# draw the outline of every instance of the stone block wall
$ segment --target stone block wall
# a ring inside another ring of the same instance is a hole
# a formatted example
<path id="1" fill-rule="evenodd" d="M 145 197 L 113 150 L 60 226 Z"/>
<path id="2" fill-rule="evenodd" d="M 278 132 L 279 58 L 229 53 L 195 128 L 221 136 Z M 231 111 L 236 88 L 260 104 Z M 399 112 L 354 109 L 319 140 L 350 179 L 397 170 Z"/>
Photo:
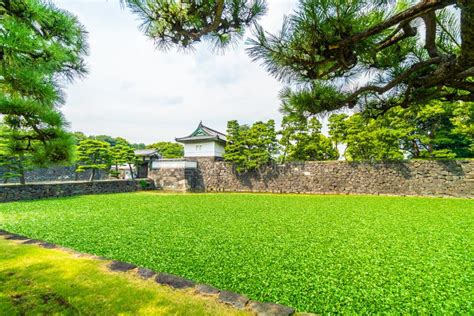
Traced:
<path id="1" fill-rule="evenodd" d="M 435 196 L 474 197 L 474 160 L 460 161 L 456 160 L 444 161 L 415 160 L 404 162 L 369 163 L 340 161 L 291 163 L 269 167 L 259 172 L 244 174 L 236 174 L 230 164 L 223 162 L 199 161 L 195 179 L 191 186 L 193 190 L 209 192 L 216 191 L 243 192 L 309 193 L 326 194 L 374 194 Z"/>
<path id="2" fill-rule="evenodd" d="M 46 198 L 59 197 L 78 195 L 95 194 L 132 192 L 145 189 L 141 186 L 140 181 L 147 181 L 148 185 L 148 189 L 154 188 L 154 183 L 149 180 L 101 180 L 103 181 L 87 182 L 72 182 L 50 183 L 39 183 L 22 185 L 14 184 L 0 185 L 0 202 L 4 202 L 24 200 L 30 200 Z"/>
<path id="3" fill-rule="evenodd" d="M 25 172 L 25 179 L 27 183 L 31 182 L 64 181 L 79 181 L 83 180 L 86 181 L 90 178 L 91 172 L 90 170 L 85 171 L 80 173 L 75 173 L 76 167 L 74 166 L 57 166 L 53 167 L 45 168 L 40 168 L 28 171 Z M 108 178 L 108 174 L 103 171 L 97 171 L 95 177 L 96 180 L 103 180 Z M 9 179 L 8 183 L 18 183 L 20 179 L 16 178 L 14 179 Z M 0 168 L 0 177 L 6 171 Z"/>
<path id="4" fill-rule="evenodd" d="M 196 186 L 196 169 L 184 168 L 163 168 L 161 169 L 153 169 L 149 171 L 148 177 L 154 181 L 154 186 L 158 189 L 162 190 L 179 191 L 192 191 Z"/>

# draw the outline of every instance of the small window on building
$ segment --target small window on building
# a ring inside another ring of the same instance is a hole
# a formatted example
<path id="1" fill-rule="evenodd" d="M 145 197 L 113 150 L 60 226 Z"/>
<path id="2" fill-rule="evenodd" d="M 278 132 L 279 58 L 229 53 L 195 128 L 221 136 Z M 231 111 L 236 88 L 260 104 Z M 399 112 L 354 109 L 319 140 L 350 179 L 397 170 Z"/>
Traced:
<path id="1" fill-rule="evenodd" d="M 196 151 L 201 151 L 202 147 L 202 145 L 196 145 Z"/>

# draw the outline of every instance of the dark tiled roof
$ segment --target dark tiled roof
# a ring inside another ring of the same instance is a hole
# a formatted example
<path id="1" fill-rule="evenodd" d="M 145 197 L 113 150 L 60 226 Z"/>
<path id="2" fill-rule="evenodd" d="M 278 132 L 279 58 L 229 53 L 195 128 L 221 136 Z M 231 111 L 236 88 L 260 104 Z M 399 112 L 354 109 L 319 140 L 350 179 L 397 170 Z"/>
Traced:
<path id="1" fill-rule="evenodd" d="M 226 136 L 225 134 L 203 125 L 201 121 L 200 123 L 196 129 L 193 133 L 187 136 L 179 138 L 176 138 L 176 141 L 181 142 L 188 142 L 204 140 L 215 140 L 223 142 L 226 142 Z"/>
<path id="2" fill-rule="evenodd" d="M 158 155 L 158 151 L 155 149 L 138 149 L 134 151 L 134 152 L 136 156 L 149 156 Z"/>

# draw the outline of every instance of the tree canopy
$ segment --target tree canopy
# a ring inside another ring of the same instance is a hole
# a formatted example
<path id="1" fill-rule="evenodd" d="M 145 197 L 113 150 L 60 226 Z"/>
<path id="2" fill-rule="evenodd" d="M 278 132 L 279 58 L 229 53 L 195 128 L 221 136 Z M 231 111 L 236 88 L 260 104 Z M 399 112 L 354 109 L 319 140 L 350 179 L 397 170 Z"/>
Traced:
<path id="1" fill-rule="evenodd" d="M 386 113 L 375 118 L 365 112 L 358 113 L 351 116 L 344 114 L 333 114 L 329 119 L 329 133 L 334 141 L 339 144 L 344 143 L 346 147 L 344 155 L 346 159 L 371 161 L 384 160 L 394 160 L 408 158 L 442 158 L 446 159 L 457 158 L 474 158 L 474 152 L 474 103 L 432 101 L 431 103 L 405 109 L 401 107 L 390 108 Z"/>
<path id="2" fill-rule="evenodd" d="M 148 37 L 152 39 L 158 47 L 166 49 L 173 46 L 184 48 L 190 48 L 194 44 L 204 39 L 213 42 L 216 47 L 224 47 L 243 36 L 245 29 L 266 12 L 266 5 L 264 0 L 214 0 L 200 1 L 140 0 L 121 0 L 123 4 L 140 17 L 142 23 L 141 28 Z"/>
<path id="3" fill-rule="evenodd" d="M 91 170 L 90 181 L 93 181 L 97 170 L 102 170 L 107 171 L 110 169 L 111 157 L 110 144 L 104 141 L 97 140 L 93 139 L 85 139 L 80 141 L 77 147 L 77 157 L 78 163 L 77 172 L 83 172 L 87 170 Z"/>
<path id="4" fill-rule="evenodd" d="M 182 158 L 184 155 L 184 148 L 181 144 L 173 142 L 167 142 L 161 141 L 163 142 L 157 142 L 146 146 L 146 148 L 152 148 L 157 150 L 161 157 L 166 158 Z"/>
<path id="5" fill-rule="evenodd" d="M 280 162 L 293 161 L 335 160 L 338 159 L 339 155 L 337 149 L 329 138 L 321 133 L 322 124 L 314 117 L 308 120 L 298 120 L 291 116 L 287 116 L 283 118 L 282 125 L 280 143 L 283 149 L 283 151 Z"/>
<path id="6" fill-rule="evenodd" d="M 3 123 L 9 132 L 2 135 L 10 137 L 9 143 L 15 143 L 14 151 L 24 156 L 30 154 L 44 162 L 62 162 L 70 160 L 72 143 L 69 135 L 64 128 L 67 124 L 58 108 L 64 101 L 64 95 L 61 86 L 77 77 L 83 76 L 86 71 L 83 57 L 87 54 L 86 33 L 76 17 L 46 1 L 34 0 L 5 0 L 0 2 L 0 112 L 3 116 Z"/>
<path id="7" fill-rule="evenodd" d="M 470 0 L 404 0 L 398 1 L 376 0 L 299 0 L 297 9 L 286 17 L 280 31 L 276 34 L 267 33 L 257 22 L 260 16 L 265 13 L 266 1 L 222 0 L 207 1 L 147 0 L 123 0 L 123 2 L 142 18 L 144 32 L 156 41 L 159 47 L 179 46 L 185 48 L 204 39 L 224 44 L 237 34 L 242 34 L 244 28 L 253 24 L 253 38 L 248 41 L 248 53 L 256 61 L 261 62 L 271 74 L 289 84 L 289 88 L 285 90 L 283 106 L 284 111 L 297 111 L 306 116 L 346 108 L 374 108 L 383 112 L 394 106 L 406 107 L 436 99 L 451 101 L 461 100 L 474 101 L 474 2 Z"/>
<path id="8" fill-rule="evenodd" d="M 267 122 L 257 122 L 252 125 L 240 125 L 237 120 L 228 121 L 227 130 L 227 143 L 225 149 L 224 160 L 233 163 L 234 167 L 237 172 L 245 172 L 257 170 L 262 167 L 267 165 L 273 161 L 278 149 L 278 144 L 275 129 L 275 123 L 272 119 Z"/>

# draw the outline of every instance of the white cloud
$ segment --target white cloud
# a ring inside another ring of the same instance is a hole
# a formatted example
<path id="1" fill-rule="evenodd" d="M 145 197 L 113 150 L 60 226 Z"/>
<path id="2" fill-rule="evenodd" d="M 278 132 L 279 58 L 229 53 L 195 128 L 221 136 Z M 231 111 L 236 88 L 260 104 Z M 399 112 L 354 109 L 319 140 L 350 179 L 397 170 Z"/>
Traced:
<path id="1" fill-rule="evenodd" d="M 62 109 L 74 130 L 82 131 L 88 134 L 105 134 L 125 137 L 131 141 L 149 143 L 159 140 L 169 140 L 190 133 L 201 120 L 214 128 L 224 131 L 228 120 L 237 119 L 243 123 L 249 123 L 259 120 L 280 119 L 278 93 L 282 85 L 267 74 L 263 67 L 251 61 L 245 52 L 243 43 L 223 54 L 214 54 L 207 45 L 199 45 L 194 53 L 183 53 L 174 51 L 164 52 L 155 49 L 151 41 L 145 38 L 138 29 L 139 23 L 131 13 L 119 6 L 118 1 L 94 0 L 56 0 L 56 4 L 76 15 L 89 32 L 90 55 L 88 59 L 89 73 L 86 78 L 67 87 L 67 103 Z M 288 14 L 295 5 L 296 0 L 280 1 L 271 0 L 269 4 L 269 12 L 261 21 L 268 30 L 278 30 L 284 14 Z"/>

